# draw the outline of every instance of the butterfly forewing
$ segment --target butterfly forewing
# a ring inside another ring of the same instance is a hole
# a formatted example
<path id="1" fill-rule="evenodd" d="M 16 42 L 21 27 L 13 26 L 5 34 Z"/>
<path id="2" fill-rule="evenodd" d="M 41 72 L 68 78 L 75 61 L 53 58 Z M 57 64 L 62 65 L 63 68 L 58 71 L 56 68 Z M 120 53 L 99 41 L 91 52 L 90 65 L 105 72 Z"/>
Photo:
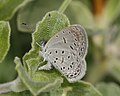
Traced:
<path id="1" fill-rule="evenodd" d="M 56 48 L 62 48 L 60 47 L 65 48 L 67 48 L 67 50 L 72 50 L 70 49 L 74 50 L 73 49 L 77 51 L 78 55 L 82 58 L 83 56 L 84 58 L 87 52 L 88 44 L 87 35 L 84 29 L 79 25 L 73 25 L 69 27 L 65 29 L 64 29 L 53 36 L 47 43 L 45 47 L 45 49 Z"/>

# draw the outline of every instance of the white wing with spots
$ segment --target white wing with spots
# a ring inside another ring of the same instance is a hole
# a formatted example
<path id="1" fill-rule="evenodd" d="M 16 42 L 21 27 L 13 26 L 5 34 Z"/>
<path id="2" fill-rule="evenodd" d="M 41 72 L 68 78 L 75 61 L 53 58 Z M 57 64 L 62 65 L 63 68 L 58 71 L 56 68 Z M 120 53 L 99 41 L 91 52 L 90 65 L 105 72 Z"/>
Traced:
<path id="1" fill-rule="evenodd" d="M 46 44 L 43 51 L 43 56 L 49 63 L 48 62 L 49 66 L 51 63 L 60 73 L 64 75 L 69 82 L 73 82 L 77 81 L 82 78 L 85 74 L 86 70 L 86 64 L 85 57 L 87 52 L 88 44 L 87 35 L 84 29 L 79 25 L 72 25 L 65 29 L 64 29 L 53 36 Z M 47 70 L 47 67 L 45 67 L 42 69 L 46 68 Z M 40 67 L 39 69 L 41 70 Z M 47 64 L 46 66 L 48 66 Z M 49 71 L 49 68 L 48 69 Z"/>

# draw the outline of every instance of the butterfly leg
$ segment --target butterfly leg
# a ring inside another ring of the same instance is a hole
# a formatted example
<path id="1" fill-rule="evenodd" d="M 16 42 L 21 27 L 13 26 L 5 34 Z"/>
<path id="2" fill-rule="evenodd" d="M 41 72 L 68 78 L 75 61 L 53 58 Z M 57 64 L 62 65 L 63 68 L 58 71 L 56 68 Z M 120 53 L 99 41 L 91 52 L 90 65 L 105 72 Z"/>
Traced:
<path id="1" fill-rule="evenodd" d="M 38 68 L 38 70 L 49 70 L 53 68 L 52 64 L 49 62 L 48 63 Z"/>

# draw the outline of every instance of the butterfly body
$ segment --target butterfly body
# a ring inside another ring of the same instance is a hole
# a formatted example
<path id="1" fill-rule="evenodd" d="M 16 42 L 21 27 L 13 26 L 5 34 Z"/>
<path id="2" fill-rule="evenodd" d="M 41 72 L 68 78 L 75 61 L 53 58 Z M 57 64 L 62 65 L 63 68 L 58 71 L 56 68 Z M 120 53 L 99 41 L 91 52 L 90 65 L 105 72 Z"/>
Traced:
<path id="1" fill-rule="evenodd" d="M 85 57 L 87 53 L 88 44 L 87 35 L 84 29 L 79 25 L 73 25 L 66 28 L 64 29 L 53 36 L 45 45 L 41 53 L 42 53 L 43 58 L 48 62 L 47 64 L 39 68 L 39 70 L 50 70 L 52 67 L 53 66 L 62 74 L 64 75 L 69 82 L 75 82 L 79 80 L 85 75 L 86 69 L 86 64 Z"/>

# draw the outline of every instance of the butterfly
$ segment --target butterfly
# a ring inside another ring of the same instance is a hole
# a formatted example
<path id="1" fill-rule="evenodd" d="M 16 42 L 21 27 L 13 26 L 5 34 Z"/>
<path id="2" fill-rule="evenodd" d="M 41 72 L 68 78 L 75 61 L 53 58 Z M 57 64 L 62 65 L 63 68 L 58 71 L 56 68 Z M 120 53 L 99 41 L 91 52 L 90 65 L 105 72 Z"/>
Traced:
<path id="1" fill-rule="evenodd" d="M 77 25 L 71 25 L 68 27 L 55 34 L 42 48 L 42 51 L 39 52 L 42 57 L 47 61 L 47 64 L 44 65 L 38 68 L 38 70 L 49 70 L 53 68 L 53 67 L 57 69 L 67 80 L 71 83 L 75 82 L 81 79 L 85 75 L 86 71 L 86 63 L 85 58 L 87 53 L 88 45 L 88 39 L 87 34 L 84 28 L 80 25 L 76 24 Z"/>

